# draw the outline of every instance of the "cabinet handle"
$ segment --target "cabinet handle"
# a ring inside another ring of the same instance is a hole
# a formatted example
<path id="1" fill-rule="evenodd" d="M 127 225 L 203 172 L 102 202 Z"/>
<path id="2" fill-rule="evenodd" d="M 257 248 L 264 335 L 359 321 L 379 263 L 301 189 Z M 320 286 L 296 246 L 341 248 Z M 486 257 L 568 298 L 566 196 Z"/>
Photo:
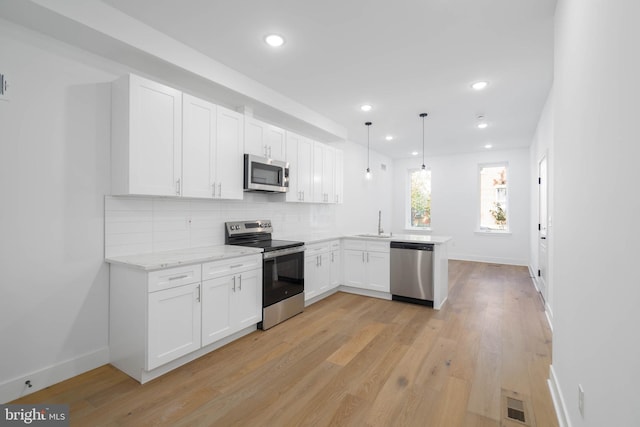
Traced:
<path id="1" fill-rule="evenodd" d="M 239 283 L 238 288 L 240 292 L 243 289 L 241 288 L 242 282 L 242 277 L 241 275 L 237 276 L 239 277 Z"/>
<path id="2" fill-rule="evenodd" d="M 364 264 L 365 261 L 365 257 L 364 259 L 365 255 L 363 251 L 362 253 L 362 261 Z"/>
<path id="3" fill-rule="evenodd" d="M 188 277 L 189 277 L 186 273 L 185 275 L 170 277 L 168 280 L 170 281 L 184 279 Z"/>
<path id="4" fill-rule="evenodd" d="M 322 254 L 321 256 L 320 254 L 319 259 L 320 266 L 322 266 Z"/>
<path id="5" fill-rule="evenodd" d="M 269 154 L 268 157 L 271 158 L 272 154 L 272 147 L 270 146 L 269 145 L 268 150 Z"/>
<path id="6" fill-rule="evenodd" d="M 232 289 L 235 294 L 236 288 L 236 276 L 233 276 L 233 284 Z"/>
<path id="7" fill-rule="evenodd" d="M 222 197 L 222 193 L 221 189 L 222 183 L 219 183 L 218 186 L 218 197 L 220 198 Z"/>
<path id="8" fill-rule="evenodd" d="M 236 265 L 231 265 L 230 268 L 233 269 L 238 268 L 243 266 L 245 264 L 238 264 Z"/>
<path id="9" fill-rule="evenodd" d="M 331 252 L 331 261 L 333 264 L 334 260 L 334 252 Z"/>
<path id="10" fill-rule="evenodd" d="M 201 285 L 198 285 L 197 288 L 197 302 L 201 302 Z"/>
<path id="11" fill-rule="evenodd" d="M 267 150 L 267 145 L 264 145 L 264 156 L 267 157 L 268 157 Z"/>
<path id="12" fill-rule="evenodd" d="M 181 186 L 180 179 L 177 179 L 176 182 L 176 194 L 179 195 L 181 194 Z"/>
<path id="13" fill-rule="evenodd" d="M 367 252 L 367 263 L 369 263 L 369 252 Z"/>
<path id="14" fill-rule="evenodd" d="M 212 185 L 212 197 L 215 198 L 216 196 L 216 186 L 215 181 Z"/>

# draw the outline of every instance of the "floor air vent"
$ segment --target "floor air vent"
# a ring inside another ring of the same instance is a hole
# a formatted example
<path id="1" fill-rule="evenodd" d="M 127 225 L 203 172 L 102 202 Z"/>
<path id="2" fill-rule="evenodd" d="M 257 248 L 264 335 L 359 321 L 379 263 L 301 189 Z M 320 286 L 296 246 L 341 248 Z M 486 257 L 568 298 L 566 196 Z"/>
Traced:
<path id="1" fill-rule="evenodd" d="M 535 421 L 532 417 L 528 407 L 527 400 L 525 396 L 512 391 L 502 389 L 502 405 L 503 423 L 500 425 L 507 426 L 524 426 L 535 427 L 536 425 Z"/>

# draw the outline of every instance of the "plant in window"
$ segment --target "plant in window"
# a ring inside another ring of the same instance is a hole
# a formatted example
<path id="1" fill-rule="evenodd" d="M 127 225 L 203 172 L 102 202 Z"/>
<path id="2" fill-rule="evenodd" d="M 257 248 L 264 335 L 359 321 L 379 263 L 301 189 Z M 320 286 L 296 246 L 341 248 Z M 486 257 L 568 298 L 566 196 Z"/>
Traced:
<path id="1" fill-rule="evenodd" d="M 499 202 L 495 202 L 494 205 L 495 205 L 495 209 L 491 209 L 490 212 L 494 219 L 497 225 L 502 229 L 504 229 L 507 220 L 506 213 Z"/>
<path id="2" fill-rule="evenodd" d="M 411 174 L 411 189 L 410 193 L 411 201 L 410 211 L 411 219 L 411 227 L 430 227 L 431 192 L 430 189 L 431 185 L 430 172 L 420 171 L 413 171 Z"/>

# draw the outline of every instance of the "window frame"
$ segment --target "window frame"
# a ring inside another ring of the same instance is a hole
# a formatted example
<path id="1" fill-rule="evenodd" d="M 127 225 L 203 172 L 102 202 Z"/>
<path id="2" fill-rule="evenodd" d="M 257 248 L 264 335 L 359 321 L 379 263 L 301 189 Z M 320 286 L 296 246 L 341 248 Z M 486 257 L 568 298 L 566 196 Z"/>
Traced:
<path id="1" fill-rule="evenodd" d="M 431 218 L 430 225 L 427 227 L 418 227 L 412 226 L 411 221 L 411 177 L 414 172 L 419 172 L 423 169 L 419 168 L 407 168 L 406 172 L 405 191 L 405 213 L 404 218 L 405 226 L 405 230 L 410 231 L 432 232 L 432 215 Z M 431 181 L 430 196 L 432 197 L 433 193 L 432 189 L 433 179 L 432 171 L 430 167 L 427 167 L 426 170 L 431 176 Z"/>
<path id="2" fill-rule="evenodd" d="M 510 196 L 510 180 L 510 169 L 508 161 L 496 161 L 498 162 L 479 163 L 477 170 L 477 222 L 476 233 L 485 234 L 511 234 Z M 506 182 L 505 186 L 506 194 L 504 206 L 507 213 L 507 221 L 504 229 L 500 229 L 482 228 L 482 169 L 491 167 L 505 167 Z"/>

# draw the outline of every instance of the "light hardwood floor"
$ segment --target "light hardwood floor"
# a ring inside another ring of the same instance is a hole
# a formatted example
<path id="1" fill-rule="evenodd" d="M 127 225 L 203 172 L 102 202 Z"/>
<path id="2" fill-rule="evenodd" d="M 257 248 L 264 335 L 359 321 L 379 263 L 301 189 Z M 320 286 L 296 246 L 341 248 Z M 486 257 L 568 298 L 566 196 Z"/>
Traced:
<path id="1" fill-rule="evenodd" d="M 450 297 L 442 310 L 342 293 L 335 294 L 307 308 L 305 312 L 267 331 L 257 331 L 145 385 L 139 384 L 111 366 L 104 366 L 18 400 L 13 403 L 65 403 L 70 405 L 71 425 L 272 426 L 503 426 L 523 424 L 503 420 L 503 392 L 524 400 L 528 408 L 528 426 L 558 426 L 546 381 L 551 357 L 551 333 L 546 322 L 542 305 L 526 268 L 460 261 L 449 261 Z"/>

